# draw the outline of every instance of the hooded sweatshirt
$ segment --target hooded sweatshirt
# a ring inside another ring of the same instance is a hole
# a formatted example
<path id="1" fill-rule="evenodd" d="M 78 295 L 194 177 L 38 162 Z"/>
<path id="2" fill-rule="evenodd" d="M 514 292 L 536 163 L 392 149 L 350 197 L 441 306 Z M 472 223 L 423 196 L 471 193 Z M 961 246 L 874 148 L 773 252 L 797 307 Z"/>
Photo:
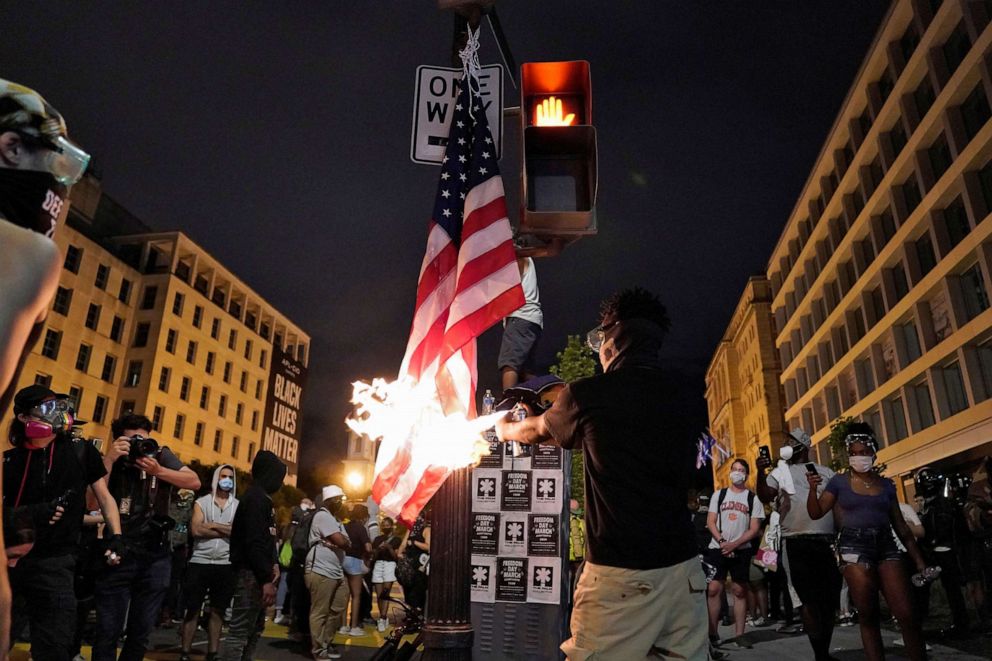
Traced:
<path id="1" fill-rule="evenodd" d="M 214 470 L 211 492 L 196 500 L 196 504 L 200 507 L 204 517 L 204 523 L 232 524 L 239 502 L 234 495 L 236 491 L 236 474 L 234 478 L 235 484 L 222 508 L 217 504 L 216 499 L 221 470 L 225 468 L 234 469 L 229 465 L 223 465 Z M 199 537 L 194 539 L 194 546 L 192 555 L 189 562 L 199 564 L 207 564 L 230 565 L 230 540 L 226 538 Z"/>
<path id="2" fill-rule="evenodd" d="M 251 571 L 259 584 L 269 583 L 273 577 L 273 568 L 277 563 L 275 519 L 271 497 L 281 486 L 287 471 L 286 465 L 273 453 L 264 450 L 257 453 L 252 466 L 253 482 L 240 501 L 233 521 L 230 542 L 230 559 L 236 570 L 246 569 Z"/>

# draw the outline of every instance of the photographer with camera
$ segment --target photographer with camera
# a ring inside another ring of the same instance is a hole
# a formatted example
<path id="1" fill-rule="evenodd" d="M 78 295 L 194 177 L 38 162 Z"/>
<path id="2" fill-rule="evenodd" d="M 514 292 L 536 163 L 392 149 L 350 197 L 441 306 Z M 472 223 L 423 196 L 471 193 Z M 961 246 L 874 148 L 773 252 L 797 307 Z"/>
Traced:
<path id="1" fill-rule="evenodd" d="M 200 489 L 200 480 L 196 473 L 182 463 L 168 447 L 161 446 L 150 436 L 154 425 L 146 416 L 128 413 L 112 423 L 114 439 L 102 461 L 109 472 L 108 487 L 119 507 L 127 553 L 123 562 L 98 578 L 96 589 L 97 609 L 97 632 L 93 652 L 93 661 L 112 661 L 117 658 L 117 642 L 127 621 L 127 634 L 120 660 L 137 661 L 143 658 L 150 632 L 156 621 L 170 582 L 171 560 L 169 533 L 176 522 L 167 515 L 173 487 L 195 490 Z"/>
<path id="2" fill-rule="evenodd" d="M 14 398 L 15 419 L 11 423 L 9 439 L 13 448 L 4 452 L 3 513 L 5 522 L 19 523 L 11 534 L 4 534 L 9 553 L 10 577 L 18 620 L 30 622 L 32 657 L 39 660 L 69 660 L 76 620 L 76 602 L 73 583 L 87 488 L 91 486 L 108 526 L 104 554 L 109 564 L 116 564 L 124 554 L 117 508 L 102 478 L 106 474 L 99 453 L 91 444 L 74 439 L 71 434 L 73 418 L 67 397 L 40 385 L 32 385 L 17 392 Z M 16 543 L 20 556 L 12 553 Z"/>

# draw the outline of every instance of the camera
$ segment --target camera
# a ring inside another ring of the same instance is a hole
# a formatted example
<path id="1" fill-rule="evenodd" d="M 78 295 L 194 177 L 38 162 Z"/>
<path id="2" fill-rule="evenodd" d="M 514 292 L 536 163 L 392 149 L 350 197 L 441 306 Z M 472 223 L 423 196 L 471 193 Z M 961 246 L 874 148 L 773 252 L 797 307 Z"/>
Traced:
<path id="1" fill-rule="evenodd" d="M 61 507 L 67 511 L 70 503 L 76 494 L 75 490 L 69 489 L 52 501 L 52 508 Z"/>
<path id="2" fill-rule="evenodd" d="M 130 444 L 129 459 L 132 463 L 141 458 L 153 458 L 158 454 L 159 448 L 159 444 L 155 439 L 138 435 L 134 435 L 130 437 Z"/>

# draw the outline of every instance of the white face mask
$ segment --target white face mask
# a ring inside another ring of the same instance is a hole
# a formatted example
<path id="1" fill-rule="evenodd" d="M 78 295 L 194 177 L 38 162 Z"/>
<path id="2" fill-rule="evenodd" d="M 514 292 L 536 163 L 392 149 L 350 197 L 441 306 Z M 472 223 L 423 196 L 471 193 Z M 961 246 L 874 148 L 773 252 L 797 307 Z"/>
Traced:
<path id="1" fill-rule="evenodd" d="M 729 476 L 732 484 L 737 485 L 741 484 L 745 481 L 746 477 L 746 473 L 743 471 L 731 471 Z"/>
<path id="2" fill-rule="evenodd" d="M 857 472 L 860 473 L 868 472 L 873 466 L 875 462 L 875 456 L 851 456 L 849 459 L 849 463 L 852 469 Z"/>
<path id="3" fill-rule="evenodd" d="M 785 445 L 780 450 L 780 456 L 783 460 L 788 461 L 791 459 L 794 453 L 793 448 L 789 445 Z"/>

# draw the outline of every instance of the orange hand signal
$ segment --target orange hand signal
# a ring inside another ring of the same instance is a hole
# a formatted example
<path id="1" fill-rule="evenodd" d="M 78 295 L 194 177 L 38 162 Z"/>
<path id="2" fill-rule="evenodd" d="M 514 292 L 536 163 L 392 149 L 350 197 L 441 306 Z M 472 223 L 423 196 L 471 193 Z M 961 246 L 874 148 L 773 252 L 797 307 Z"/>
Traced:
<path id="1" fill-rule="evenodd" d="M 563 114 L 562 100 L 553 96 L 543 99 L 540 103 L 536 105 L 536 115 L 535 124 L 538 126 L 571 126 L 575 119 L 575 113 Z"/>

